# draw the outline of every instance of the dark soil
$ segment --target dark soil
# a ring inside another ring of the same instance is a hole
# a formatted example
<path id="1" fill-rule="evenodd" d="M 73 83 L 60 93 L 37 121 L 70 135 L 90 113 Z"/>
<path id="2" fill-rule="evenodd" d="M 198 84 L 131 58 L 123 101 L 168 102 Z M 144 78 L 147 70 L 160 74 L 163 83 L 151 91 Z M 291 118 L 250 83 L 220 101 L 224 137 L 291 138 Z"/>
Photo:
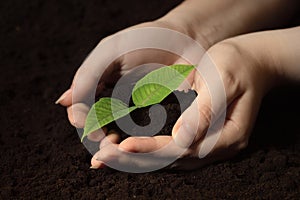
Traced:
<path id="1" fill-rule="evenodd" d="M 300 199 L 300 105 L 300 87 L 289 87 L 274 91 L 265 98 L 254 130 L 250 139 L 249 147 L 232 160 L 213 164 L 192 172 L 176 172 L 164 170 L 142 174 L 129 174 L 109 169 L 97 170 L 90 170 L 90 155 L 81 143 L 76 131 L 67 121 L 65 109 L 54 104 L 55 100 L 70 84 L 74 74 L 80 64 L 101 38 L 136 23 L 157 18 L 181 1 L 154 0 L 150 1 L 130 0 L 85 0 L 55 0 L 51 1 L 39 0 L 8 0 L 0 2 L 0 43 L 1 72 L 0 85 L 0 121 L 1 125 L 0 142 L 0 199 L 167 199 Z"/>

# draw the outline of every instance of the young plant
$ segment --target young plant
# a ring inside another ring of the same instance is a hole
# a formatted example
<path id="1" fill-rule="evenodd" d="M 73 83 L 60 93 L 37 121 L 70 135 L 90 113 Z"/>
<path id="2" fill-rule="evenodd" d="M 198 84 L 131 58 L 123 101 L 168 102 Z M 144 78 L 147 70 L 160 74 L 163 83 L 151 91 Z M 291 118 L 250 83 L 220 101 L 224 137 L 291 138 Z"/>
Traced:
<path id="1" fill-rule="evenodd" d="M 87 116 L 85 124 L 84 132 L 82 136 L 81 141 L 89 134 L 99 129 L 113 121 L 121 118 L 125 116 L 134 110 L 140 108 L 160 103 L 182 83 L 194 68 L 194 65 L 173 65 L 169 66 L 163 67 L 149 73 L 137 82 L 132 91 L 132 98 L 134 106 L 130 107 L 120 100 L 115 98 L 102 98 L 92 106 Z"/>

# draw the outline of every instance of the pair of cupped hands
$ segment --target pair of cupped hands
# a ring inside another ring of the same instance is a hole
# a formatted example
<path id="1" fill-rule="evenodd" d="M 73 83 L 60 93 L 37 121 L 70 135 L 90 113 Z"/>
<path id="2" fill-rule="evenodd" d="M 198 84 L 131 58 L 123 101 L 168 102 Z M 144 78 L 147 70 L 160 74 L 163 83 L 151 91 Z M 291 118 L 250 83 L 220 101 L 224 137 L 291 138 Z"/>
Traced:
<path id="1" fill-rule="evenodd" d="M 120 166 L 128 166 L 140 168 L 155 167 L 159 162 L 172 157 L 176 157 L 176 161 L 169 163 L 169 167 L 173 169 L 188 170 L 198 168 L 212 162 L 229 158 L 233 156 L 239 151 L 247 146 L 250 133 L 260 106 L 261 101 L 266 92 L 273 87 L 280 76 L 279 69 L 272 67 L 276 60 L 272 51 L 272 40 L 276 40 L 276 31 L 261 32 L 238 36 L 223 40 L 214 44 L 198 33 L 196 38 L 191 35 L 174 23 L 158 20 L 137 25 L 122 31 L 127 31 L 147 27 L 157 27 L 169 29 L 180 32 L 193 38 L 205 48 L 204 54 L 199 54 L 199 62 L 197 67 L 205 69 L 214 68 L 222 81 L 222 85 L 211 86 L 217 99 L 218 91 L 225 94 L 226 105 L 222 102 L 212 108 L 212 95 L 205 76 L 196 70 L 187 78 L 192 88 L 198 95 L 190 107 L 184 111 L 174 126 L 170 136 L 137 137 L 133 136 L 121 141 L 118 133 L 112 130 L 108 131 L 105 127 L 89 135 L 87 139 L 99 142 L 99 150 L 93 157 L 91 161 L 91 168 L 102 168 L 111 163 L 116 163 Z M 95 96 L 95 91 L 91 89 L 97 83 L 96 92 L 100 94 L 104 87 L 116 81 L 120 76 L 124 76 L 134 68 L 146 63 L 160 63 L 164 65 L 170 65 L 178 63 L 185 64 L 192 64 L 176 55 L 159 50 L 149 49 L 129 53 L 120 57 L 106 68 L 105 64 L 107 61 L 98 59 L 98 45 L 87 58 L 77 72 L 70 88 L 56 101 L 67 108 L 68 117 L 71 124 L 77 128 L 84 128 L 86 117 L 91 105 L 85 101 L 87 96 Z M 221 128 L 219 136 L 205 157 L 199 157 L 199 152 L 209 128 L 221 114 L 218 113 L 225 113 L 225 118 Z M 148 153 L 157 158 L 154 162 L 147 162 L 146 158 L 128 156 L 127 152 L 138 153 Z M 108 46 L 105 52 L 108 56 L 118 45 L 116 40 L 116 46 Z M 97 77 L 95 71 L 103 71 L 102 77 Z M 100 41 L 100 44 L 113 37 L 113 35 Z M 170 145 L 163 153 L 158 150 Z M 140 40 L 147 40 L 147 38 L 136 38 Z M 168 38 L 161 39 L 167 42 Z"/>

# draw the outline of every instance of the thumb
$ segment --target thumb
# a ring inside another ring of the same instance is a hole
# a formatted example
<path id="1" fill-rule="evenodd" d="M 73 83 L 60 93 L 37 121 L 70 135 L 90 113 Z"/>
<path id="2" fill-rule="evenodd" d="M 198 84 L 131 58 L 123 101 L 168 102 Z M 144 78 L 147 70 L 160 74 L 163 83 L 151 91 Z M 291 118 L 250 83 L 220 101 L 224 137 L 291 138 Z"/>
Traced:
<path id="1" fill-rule="evenodd" d="M 190 146 L 193 143 L 199 140 L 203 135 L 205 131 L 209 127 L 213 113 L 211 109 L 210 97 L 208 94 L 204 95 L 204 92 L 200 92 L 197 97 L 186 111 L 183 112 L 183 113 L 177 121 L 173 128 L 172 135 L 176 144 L 181 147 L 186 148 Z M 199 99 L 201 94 L 201 100 Z"/>
<path id="2" fill-rule="evenodd" d="M 181 117 L 178 120 L 172 130 L 172 135 L 174 139 L 176 144 L 184 148 L 188 147 L 192 144 L 200 140 L 204 136 L 206 132 L 214 122 L 219 122 L 216 124 L 220 125 L 220 120 L 217 120 L 222 117 L 225 121 L 227 102 L 231 101 L 226 95 L 224 85 L 222 79 L 218 70 L 215 65 L 206 53 L 202 59 L 194 75 L 193 86 L 196 91 L 198 95 L 194 101 L 188 109 L 182 113 Z"/>
<path id="3" fill-rule="evenodd" d="M 72 88 L 70 88 L 64 92 L 58 99 L 55 103 L 56 104 L 60 104 L 64 106 L 70 106 L 72 103 Z"/>

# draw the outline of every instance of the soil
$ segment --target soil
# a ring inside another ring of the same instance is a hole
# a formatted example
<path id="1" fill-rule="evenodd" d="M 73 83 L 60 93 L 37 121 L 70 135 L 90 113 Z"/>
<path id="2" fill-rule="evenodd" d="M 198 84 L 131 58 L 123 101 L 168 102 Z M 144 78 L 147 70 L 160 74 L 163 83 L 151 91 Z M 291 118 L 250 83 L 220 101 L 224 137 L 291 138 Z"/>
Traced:
<path id="1" fill-rule="evenodd" d="M 0 39 L 1 43 L 0 50 L 1 65 L 0 82 L 0 152 L 0 199 L 300 199 L 300 105 L 300 86 L 289 86 L 272 91 L 264 100 L 254 129 L 248 147 L 232 160 L 212 164 L 195 171 L 183 172 L 163 170 L 142 174 L 130 174 L 109 169 L 95 170 L 89 169 L 91 156 L 81 143 L 76 131 L 68 122 L 65 109 L 54 104 L 59 95 L 68 88 L 78 67 L 100 39 L 126 27 L 140 22 L 154 19 L 161 16 L 181 1 L 154 0 L 150 1 L 130 0 L 98 0 L 55 0 L 51 1 L 37 0 L 24 1 L 16 0 L 0 2 Z"/>

